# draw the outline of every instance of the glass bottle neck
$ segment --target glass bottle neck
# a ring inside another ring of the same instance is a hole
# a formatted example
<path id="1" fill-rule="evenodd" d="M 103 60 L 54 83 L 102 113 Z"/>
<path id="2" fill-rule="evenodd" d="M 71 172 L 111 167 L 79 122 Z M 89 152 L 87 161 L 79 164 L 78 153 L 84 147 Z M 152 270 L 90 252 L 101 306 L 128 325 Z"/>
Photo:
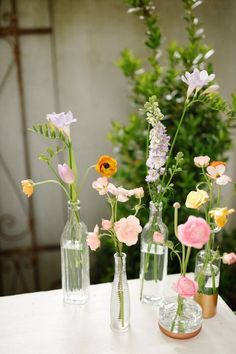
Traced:
<path id="1" fill-rule="evenodd" d="M 126 254 L 124 253 L 122 253 L 122 258 L 117 252 L 114 256 L 115 262 L 115 272 L 118 273 L 121 271 L 125 272 L 126 270 Z"/>
<path id="2" fill-rule="evenodd" d="M 149 221 L 152 221 L 153 219 L 160 220 L 161 222 L 162 218 L 162 202 L 161 202 L 157 204 L 157 203 L 155 204 L 151 201 L 149 205 Z"/>
<path id="3" fill-rule="evenodd" d="M 74 218 L 78 219 L 79 217 L 80 205 L 80 201 L 78 200 L 75 202 L 68 201 L 68 219 L 71 220 L 76 219 Z"/>

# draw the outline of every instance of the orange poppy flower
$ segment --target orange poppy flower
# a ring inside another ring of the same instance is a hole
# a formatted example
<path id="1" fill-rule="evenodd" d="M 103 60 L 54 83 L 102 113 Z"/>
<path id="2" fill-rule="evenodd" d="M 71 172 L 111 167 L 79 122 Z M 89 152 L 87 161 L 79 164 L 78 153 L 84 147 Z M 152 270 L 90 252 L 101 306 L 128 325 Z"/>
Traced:
<path id="1" fill-rule="evenodd" d="M 33 193 L 34 189 L 34 185 L 33 181 L 29 180 L 22 180 L 21 182 L 23 193 L 28 197 L 30 197 Z"/>
<path id="2" fill-rule="evenodd" d="M 96 165 L 96 171 L 104 177 L 110 177 L 116 173 L 117 171 L 117 161 L 111 157 L 106 155 L 102 155 L 99 159 Z"/>

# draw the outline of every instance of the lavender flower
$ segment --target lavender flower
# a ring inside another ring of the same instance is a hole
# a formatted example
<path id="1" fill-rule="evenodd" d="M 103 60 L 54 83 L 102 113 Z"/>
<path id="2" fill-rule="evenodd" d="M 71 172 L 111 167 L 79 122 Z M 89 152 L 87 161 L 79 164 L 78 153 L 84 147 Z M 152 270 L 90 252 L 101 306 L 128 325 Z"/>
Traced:
<path id="1" fill-rule="evenodd" d="M 73 116 L 72 112 L 70 111 L 66 112 L 68 113 L 63 112 L 59 113 L 58 114 L 54 112 L 50 114 L 47 114 L 47 120 L 53 124 L 56 128 L 61 129 L 62 129 L 67 136 L 70 136 L 70 124 L 77 121 Z"/>
<path id="2" fill-rule="evenodd" d="M 146 177 L 146 182 L 150 183 L 152 182 L 156 182 L 159 178 L 163 174 L 165 170 L 164 166 L 167 159 L 167 154 L 169 150 L 169 143 L 170 137 L 166 133 L 166 128 L 160 121 L 151 129 L 150 133 L 149 156 L 146 162 L 148 169 L 148 174 Z"/>
<path id="3" fill-rule="evenodd" d="M 187 98 L 192 94 L 194 90 L 199 90 L 204 86 L 206 85 L 211 81 L 215 79 L 215 74 L 210 74 L 209 76 L 206 70 L 199 71 L 196 67 L 193 72 L 193 73 L 186 72 L 185 75 L 182 75 L 181 80 L 188 85 L 187 96 Z"/>

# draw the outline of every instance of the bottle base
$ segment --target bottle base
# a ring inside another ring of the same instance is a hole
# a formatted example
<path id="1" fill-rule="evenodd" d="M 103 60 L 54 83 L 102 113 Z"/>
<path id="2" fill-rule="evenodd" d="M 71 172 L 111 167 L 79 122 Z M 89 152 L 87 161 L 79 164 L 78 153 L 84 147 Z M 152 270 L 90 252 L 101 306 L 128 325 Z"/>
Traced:
<path id="1" fill-rule="evenodd" d="M 126 325 L 126 326 L 122 328 L 123 327 L 118 328 L 120 327 L 115 327 L 111 325 L 113 324 L 110 324 L 110 329 L 111 327 L 112 331 L 119 333 L 123 333 L 127 332 L 130 328 L 130 325 Z"/>
<path id="2" fill-rule="evenodd" d="M 146 295 L 142 297 L 140 301 L 141 301 L 141 303 L 150 305 L 157 306 L 157 307 L 160 306 L 163 302 L 163 297 L 159 297 L 148 295 Z"/>
<path id="3" fill-rule="evenodd" d="M 163 333 L 167 336 L 175 339 L 179 339 L 183 340 L 192 338 L 198 335 L 202 328 L 202 326 L 198 329 L 190 333 L 175 333 L 170 331 L 165 328 L 159 323 L 159 327 L 162 333 Z"/>
<path id="4" fill-rule="evenodd" d="M 74 293 L 70 294 L 64 294 L 63 298 L 64 302 L 64 303 L 69 304 L 81 305 L 85 304 L 88 300 L 88 295 L 83 295 L 78 296 L 78 294 L 73 294 Z"/>

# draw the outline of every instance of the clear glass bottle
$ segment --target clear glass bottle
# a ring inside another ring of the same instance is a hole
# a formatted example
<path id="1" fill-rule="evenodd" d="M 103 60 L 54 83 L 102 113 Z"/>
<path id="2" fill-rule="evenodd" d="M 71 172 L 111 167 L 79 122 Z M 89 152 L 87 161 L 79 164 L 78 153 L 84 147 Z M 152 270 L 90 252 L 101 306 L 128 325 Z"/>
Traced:
<path id="1" fill-rule="evenodd" d="M 215 316 L 217 307 L 218 292 L 219 288 L 220 274 L 220 270 L 221 260 L 219 252 L 213 250 L 207 249 L 201 251 L 197 253 L 196 257 L 195 270 L 195 280 L 198 284 L 198 291 L 195 296 L 195 300 L 201 305 L 203 312 L 203 318 L 209 318 Z"/>
<path id="2" fill-rule="evenodd" d="M 89 273 L 89 250 L 86 242 L 87 232 L 87 226 L 80 220 L 79 207 L 79 201 L 75 202 L 68 201 L 68 219 L 63 231 L 61 238 L 61 261 L 62 283 L 63 296 L 66 303 L 83 304 L 87 301 L 89 293 L 90 278 Z"/>
<path id="3" fill-rule="evenodd" d="M 186 339 L 194 336 L 198 334 L 201 329 L 202 323 L 202 312 L 201 308 L 195 301 L 191 299 L 183 298 L 180 296 L 172 296 L 174 297 L 165 298 L 160 306 L 159 311 L 159 326 L 163 333 L 171 337 L 178 339 Z"/>
<path id="4" fill-rule="evenodd" d="M 162 202 L 156 205 L 152 202 L 150 202 L 150 211 L 149 220 L 143 230 L 141 237 L 141 251 L 140 274 L 140 300 L 145 303 L 159 305 L 163 299 L 163 284 L 167 274 L 168 252 L 168 248 L 163 244 L 168 238 L 168 231 L 167 227 L 162 220 Z"/>
<path id="5" fill-rule="evenodd" d="M 114 256 L 115 262 L 115 271 L 114 278 L 112 286 L 111 299 L 110 310 L 110 314 L 111 328 L 116 331 L 120 332 L 124 332 L 128 330 L 130 326 L 130 302 L 129 291 L 126 273 L 126 254 L 122 253 L 122 258 L 117 252 Z"/>

